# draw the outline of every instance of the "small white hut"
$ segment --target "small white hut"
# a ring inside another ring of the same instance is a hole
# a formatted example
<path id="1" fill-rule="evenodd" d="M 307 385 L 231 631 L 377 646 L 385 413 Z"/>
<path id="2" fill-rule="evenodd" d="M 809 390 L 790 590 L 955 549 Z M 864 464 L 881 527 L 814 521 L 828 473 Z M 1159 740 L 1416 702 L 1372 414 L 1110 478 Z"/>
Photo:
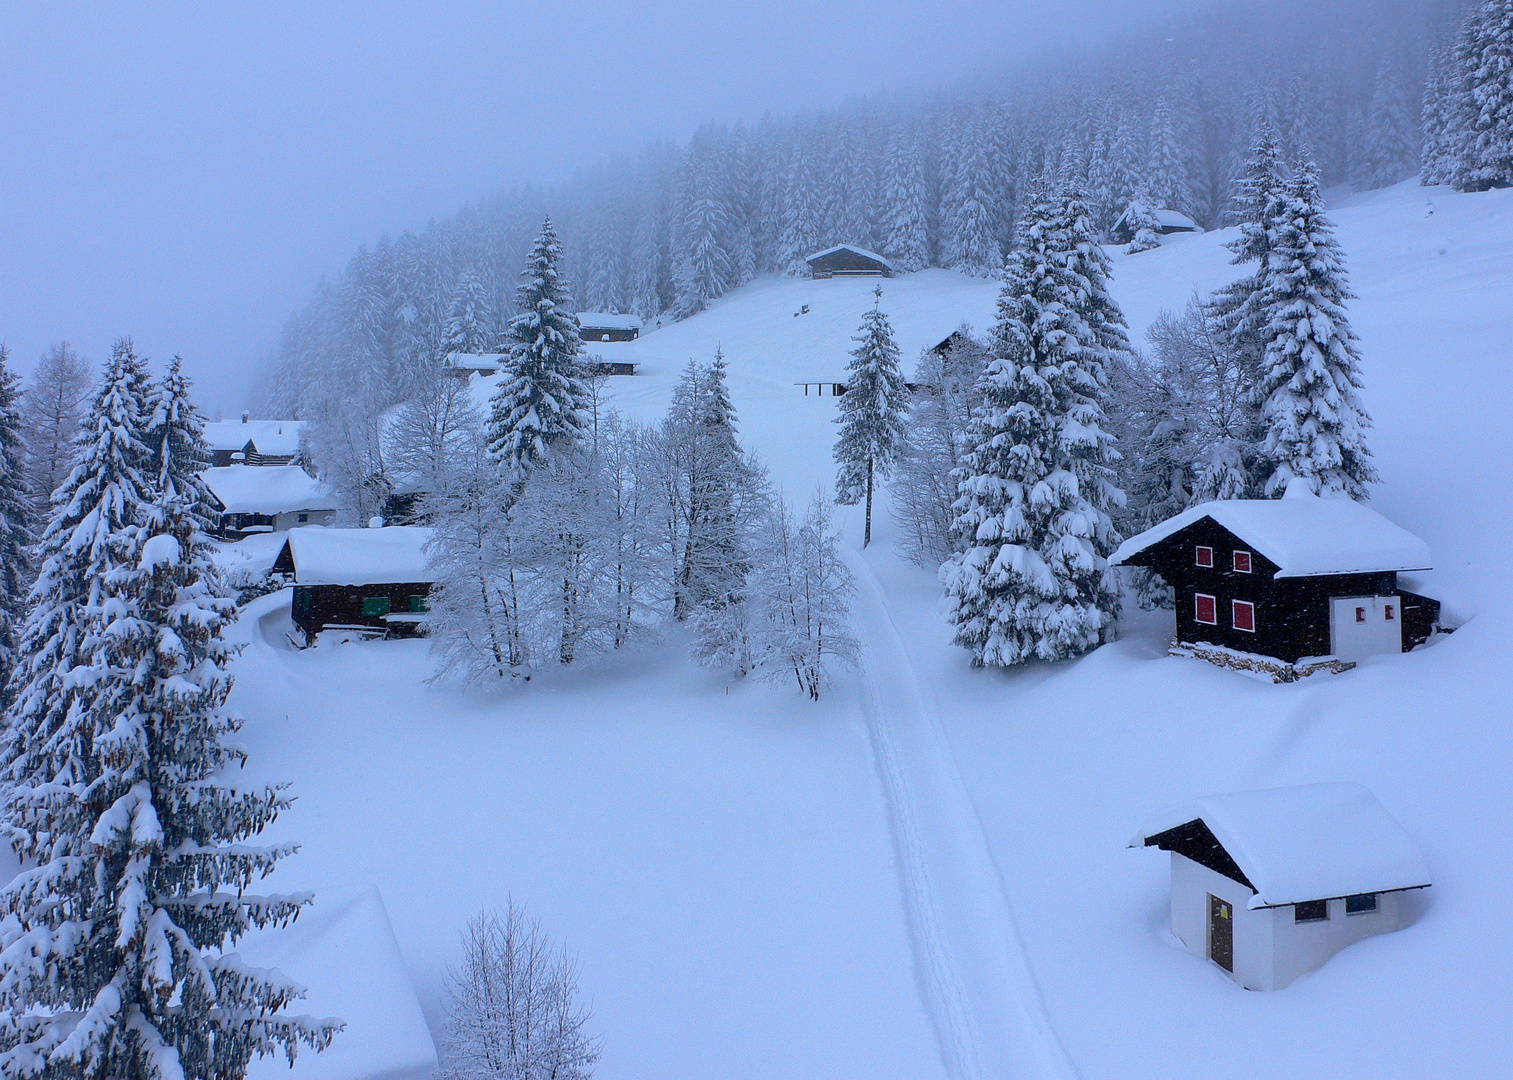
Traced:
<path id="1" fill-rule="evenodd" d="M 1212 960 L 1248 990 L 1279 990 L 1356 940 L 1402 928 L 1402 893 L 1430 886 L 1427 864 L 1419 847 L 1367 788 L 1355 783 L 1327 783 L 1206 796 L 1154 819 L 1132 839 L 1130 847 L 1154 846 L 1171 852 L 1171 928 L 1191 953 Z"/>

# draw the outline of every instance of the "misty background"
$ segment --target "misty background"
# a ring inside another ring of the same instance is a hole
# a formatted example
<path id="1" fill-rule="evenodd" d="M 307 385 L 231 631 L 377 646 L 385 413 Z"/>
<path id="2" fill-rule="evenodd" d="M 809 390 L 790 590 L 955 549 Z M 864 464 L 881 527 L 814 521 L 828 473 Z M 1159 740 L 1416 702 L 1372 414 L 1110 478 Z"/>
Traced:
<path id="1" fill-rule="evenodd" d="M 917 3 L 828 0 L 800 5 L 621 4 L 262 4 L 256 5 L 11 3 L 0 7 L 0 335 L 23 374 L 47 346 L 64 338 L 97 363 L 121 334 L 158 362 L 181 352 L 209 415 L 245 404 L 289 317 L 307 303 L 323 276 L 337 277 L 354 252 L 522 184 L 549 188 L 598 163 L 639 152 L 653 139 L 683 143 L 705 121 L 757 123 L 764 114 L 835 106 L 858 96 L 923 94 L 982 79 L 1050 50 L 1076 49 L 1202 6 L 1190 3 Z"/>

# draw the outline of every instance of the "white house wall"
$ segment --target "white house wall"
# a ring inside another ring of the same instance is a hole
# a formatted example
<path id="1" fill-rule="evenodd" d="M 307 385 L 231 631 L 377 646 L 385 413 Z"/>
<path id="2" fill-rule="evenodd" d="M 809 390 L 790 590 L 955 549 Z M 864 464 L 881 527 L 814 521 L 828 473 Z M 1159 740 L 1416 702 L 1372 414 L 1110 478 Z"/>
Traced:
<path id="1" fill-rule="evenodd" d="M 1347 946 L 1366 937 L 1398 930 L 1401 926 L 1401 892 L 1378 894 L 1378 906 L 1375 911 L 1346 915 L 1344 898 L 1328 900 L 1329 920 L 1296 923 L 1294 906 L 1286 905 L 1256 913 L 1271 916 L 1275 954 L 1275 980 L 1272 988 L 1281 989 L 1301 975 L 1320 967 L 1333 955 Z"/>
<path id="2" fill-rule="evenodd" d="M 1254 894 L 1249 888 L 1178 853 L 1171 852 L 1171 905 L 1172 931 L 1192 953 L 1208 960 L 1208 898 L 1210 894 L 1229 903 L 1233 911 L 1234 979 L 1249 989 L 1270 989 L 1273 975 L 1272 952 L 1273 920 L 1270 910 L 1251 911 L 1246 906 Z"/>
<path id="3" fill-rule="evenodd" d="M 319 525 L 330 526 L 335 524 L 337 511 L 333 510 L 310 510 L 282 513 L 275 516 L 274 525 L 274 532 L 283 532 L 293 528 L 305 525 Z M 301 513 L 308 515 L 308 520 L 302 522 L 298 520 Z"/>

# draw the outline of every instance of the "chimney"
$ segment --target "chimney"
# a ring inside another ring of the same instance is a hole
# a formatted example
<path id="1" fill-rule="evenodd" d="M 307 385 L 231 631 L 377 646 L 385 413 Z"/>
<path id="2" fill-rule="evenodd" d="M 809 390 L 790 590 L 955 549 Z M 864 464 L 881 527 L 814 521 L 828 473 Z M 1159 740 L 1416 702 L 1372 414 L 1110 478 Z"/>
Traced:
<path id="1" fill-rule="evenodd" d="M 241 422 L 244 424 L 248 423 L 250 418 L 250 412 L 244 410 L 241 415 Z"/>

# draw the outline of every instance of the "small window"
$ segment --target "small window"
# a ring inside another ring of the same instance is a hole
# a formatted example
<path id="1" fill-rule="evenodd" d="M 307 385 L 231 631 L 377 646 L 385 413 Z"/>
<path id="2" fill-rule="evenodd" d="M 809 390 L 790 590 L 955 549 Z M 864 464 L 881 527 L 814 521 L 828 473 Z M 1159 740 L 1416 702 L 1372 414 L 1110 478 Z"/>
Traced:
<path id="1" fill-rule="evenodd" d="M 1214 554 L 1212 547 L 1202 546 L 1196 547 L 1196 565 L 1200 567 L 1211 568 L 1214 564 L 1213 558 Z"/>
<path id="2" fill-rule="evenodd" d="M 421 595 L 411 595 L 408 599 L 408 610 L 412 613 L 424 613 L 428 611 L 428 607 L 426 601 L 426 597 Z"/>
<path id="3" fill-rule="evenodd" d="M 1216 598 L 1210 595 L 1202 594 L 1195 594 L 1195 620 L 1200 623 L 1213 625 L 1217 624 L 1216 609 Z"/>
<path id="4" fill-rule="evenodd" d="M 1327 921 L 1329 917 L 1327 900 L 1316 900 L 1307 902 L 1297 903 L 1295 907 L 1295 922 L 1299 923 L 1319 921 Z"/>
<path id="5" fill-rule="evenodd" d="M 1252 573 L 1251 558 L 1251 552 L 1237 550 L 1233 552 L 1233 567 L 1234 571 L 1242 573 Z"/>
<path id="6" fill-rule="evenodd" d="M 1386 621 L 1393 621 L 1395 616 L 1394 605 L 1389 604 L 1384 606 L 1384 617 Z"/>
<path id="7" fill-rule="evenodd" d="M 388 615 L 391 608 L 389 596 L 371 596 L 362 598 L 362 616 L 367 617 L 380 617 Z"/>
<path id="8" fill-rule="evenodd" d="M 302 513 L 297 514 L 297 521 L 302 524 L 308 522 L 309 518 L 308 513 Z"/>
<path id="9" fill-rule="evenodd" d="M 1362 623 L 1366 622 L 1366 608 L 1358 605 L 1355 609 L 1355 621 L 1358 623 Z"/>
<path id="10" fill-rule="evenodd" d="M 1235 600 L 1232 604 L 1232 626 L 1236 629 L 1251 632 L 1255 631 L 1254 605 L 1250 602 Z"/>
<path id="11" fill-rule="evenodd" d="M 1345 897 L 1346 915 L 1374 912 L 1378 907 L 1378 894 L 1358 894 Z"/>

